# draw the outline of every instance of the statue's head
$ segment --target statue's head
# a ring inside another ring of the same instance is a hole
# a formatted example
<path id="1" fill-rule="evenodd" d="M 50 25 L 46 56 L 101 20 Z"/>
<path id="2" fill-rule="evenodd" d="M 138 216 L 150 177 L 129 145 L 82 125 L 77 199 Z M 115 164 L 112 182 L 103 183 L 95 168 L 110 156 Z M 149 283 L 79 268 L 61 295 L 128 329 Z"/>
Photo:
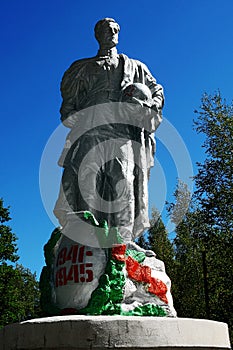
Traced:
<path id="1" fill-rule="evenodd" d="M 119 25 L 114 19 L 110 18 L 104 18 L 96 23 L 94 31 L 95 31 L 95 36 L 97 40 L 99 43 L 100 47 L 105 48 L 110 48 L 115 47 L 118 43 L 118 34 L 120 30 L 120 26 Z"/>

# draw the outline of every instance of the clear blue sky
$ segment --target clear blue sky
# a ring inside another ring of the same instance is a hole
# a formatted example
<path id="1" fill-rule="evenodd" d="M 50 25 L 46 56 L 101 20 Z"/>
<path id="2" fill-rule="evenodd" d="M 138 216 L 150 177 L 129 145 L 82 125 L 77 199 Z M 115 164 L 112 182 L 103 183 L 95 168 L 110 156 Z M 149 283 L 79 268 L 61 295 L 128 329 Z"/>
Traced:
<path id="1" fill-rule="evenodd" d="M 65 70 L 76 59 L 94 56 L 98 47 L 93 35 L 94 24 L 101 18 L 112 17 L 116 19 L 121 27 L 118 51 L 144 62 L 165 90 L 166 100 L 164 115 L 180 135 L 190 156 L 196 172 L 195 162 L 205 159 L 201 147 L 203 139 L 192 130 L 192 123 L 195 109 L 199 107 L 203 92 L 214 93 L 218 88 L 229 103 L 233 95 L 232 83 L 233 77 L 233 0 L 217 0 L 169 0 L 159 1 L 155 0 L 126 2 L 121 0 L 115 1 L 42 0 L 1 0 L 1 36 L 1 110 L 1 153 L 0 196 L 4 199 L 5 205 L 11 205 L 11 225 L 18 238 L 20 263 L 39 274 L 44 263 L 43 248 L 54 227 L 42 203 L 39 184 L 39 170 L 42 154 L 49 137 L 59 125 L 59 110 L 61 101 L 59 89 L 60 80 Z M 185 160 L 181 170 L 177 141 L 171 129 L 166 137 L 163 128 L 157 138 L 166 139 L 165 144 L 158 140 L 157 165 L 153 170 L 150 183 L 150 207 L 157 204 L 162 178 L 166 188 L 166 200 L 171 200 L 178 174 L 176 164 L 181 172 L 188 167 Z M 171 155 L 168 150 L 174 143 L 174 150 Z M 53 180 L 49 180 L 48 189 L 53 186 Z M 57 156 L 55 151 L 54 167 L 56 167 Z M 63 142 L 57 148 L 62 150 Z M 56 183 L 59 176 L 53 179 Z M 48 172 L 51 171 L 48 163 Z"/>

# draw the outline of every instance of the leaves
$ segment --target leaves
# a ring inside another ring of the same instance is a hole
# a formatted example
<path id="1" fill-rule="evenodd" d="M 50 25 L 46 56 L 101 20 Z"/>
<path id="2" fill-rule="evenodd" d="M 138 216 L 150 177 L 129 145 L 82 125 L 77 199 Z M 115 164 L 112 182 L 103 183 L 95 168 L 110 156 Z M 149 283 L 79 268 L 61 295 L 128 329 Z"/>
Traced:
<path id="1" fill-rule="evenodd" d="M 211 226 L 221 230 L 228 231 L 229 235 L 233 233 L 233 207 L 232 203 L 233 183 L 233 104 L 227 105 L 225 100 L 223 100 L 219 92 L 213 96 L 205 94 L 202 99 L 202 103 L 200 111 L 195 111 L 198 115 L 195 125 L 196 132 L 205 134 L 205 140 L 203 146 L 206 151 L 206 158 L 203 164 L 198 163 L 198 172 L 195 178 L 196 189 L 195 194 L 195 198 L 206 218 L 206 222 Z"/>
<path id="2" fill-rule="evenodd" d="M 174 265 L 174 250 L 173 245 L 169 239 L 168 234 L 165 227 L 161 217 L 157 210 L 154 207 L 152 210 L 152 218 L 150 222 L 151 226 L 148 232 L 147 238 L 141 237 L 137 243 L 145 249 L 153 250 L 156 253 L 156 257 L 164 262 L 166 267 L 166 271 L 171 279 L 173 275 Z"/>
<path id="3" fill-rule="evenodd" d="M 233 278 L 232 274 L 233 262 L 232 250 L 233 246 L 233 141 L 233 105 L 227 105 L 219 92 L 212 96 L 205 94 L 202 99 L 200 110 L 196 111 L 197 117 L 195 128 L 198 133 L 203 133 L 205 137 L 203 147 L 207 156 L 203 163 L 197 163 L 198 171 L 194 179 L 196 189 L 188 210 L 179 223 L 179 215 L 182 211 L 188 197 L 185 186 L 179 183 L 174 194 L 176 202 L 168 205 L 168 211 L 172 220 L 176 225 L 176 236 L 174 240 L 176 269 L 175 276 L 173 280 L 173 294 L 175 307 L 179 317 L 208 318 L 228 323 L 231 337 L 233 340 L 233 311 L 232 307 L 233 291 Z"/>
<path id="4" fill-rule="evenodd" d="M 1 221 L 0 228 L 0 263 L 6 262 L 7 261 L 16 262 L 19 258 L 17 254 L 16 254 L 18 249 L 17 248 L 16 244 L 17 238 L 15 234 L 14 234 L 9 226 L 4 224 L 4 222 L 11 220 L 10 216 L 9 215 L 9 208 L 5 208 L 3 205 L 3 201 L 4 200 L 0 199 L 0 223 Z"/>
<path id="5" fill-rule="evenodd" d="M 10 216 L 9 215 L 9 208 L 4 208 L 3 204 L 3 200 L 4 199 L 0 198 L 0 223 L 5 223 L 3 222 L 11 220 Z"/>
<path id="6" fill-rule="evenodd" d="M 11 266 L 4 263 L 0 267 L 0 327 L 1 327 L 9 323 L 18 322 L 26 319 L 35 317 L 39 309 L 39 293 L 38 284 L 36 280 L 35 274 L 33 274 L 27 269 L 20 265 L 15 268 Z"/>
<path id="7" fill-rule="evenodd" d="M 39 302 L 39 287 L 35 275 L 21 265 L 12 266 L 8 263 L 16 262 L 19 258 L 17 254 L 17 248 L 16 243 L 17 239 L 16 235 L 12 232 L 10 226 L 3 224 L 11 219 L 9 215 L 9 208 L 4 208 L 2 199 L 0 199 L 0 223 L 1 221 L 0 230 L 0 328 L 9 323 L 21 321 L 30 318 L 36 317 L 40 313 Z"/>

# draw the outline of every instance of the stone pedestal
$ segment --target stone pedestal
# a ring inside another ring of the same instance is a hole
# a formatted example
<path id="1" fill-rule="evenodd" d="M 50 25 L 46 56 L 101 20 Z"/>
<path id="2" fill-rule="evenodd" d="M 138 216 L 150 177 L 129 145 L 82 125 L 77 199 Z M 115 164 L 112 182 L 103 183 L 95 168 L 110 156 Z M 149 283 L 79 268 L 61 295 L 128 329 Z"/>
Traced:
<path id="1" fill-rule="evenodd" d="M 101 316 L 64 316 L 35 319 L 17 324 L 9 325 L 0 331 L 0 350 L 40 350 L 44 349 L 55 350 L 79 350 L 90 349 L 94 350 L 113 349 L 117 348 L 134 350 L 145 349 L 149 350 L 156 349 L 161 349 L 165 350 L 170 349 L 230 349 L 230 345 L 227 325 L 224 323 L 206 320 L 159 317 Z"/>

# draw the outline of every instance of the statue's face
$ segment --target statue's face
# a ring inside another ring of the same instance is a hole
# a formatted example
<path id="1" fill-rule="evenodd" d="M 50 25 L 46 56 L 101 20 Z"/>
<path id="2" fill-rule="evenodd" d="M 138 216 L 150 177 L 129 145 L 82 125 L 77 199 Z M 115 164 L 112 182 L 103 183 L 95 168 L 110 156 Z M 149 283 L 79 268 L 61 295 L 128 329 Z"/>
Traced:
<path id="1" fill-rule="evenodd" d="M 119 29 L 117 23 L 113 22 L 106 22 L 106 23 L 103 27 L 101 32 L 99 36 L 99 42 L 101 47 L 104 47 L 111 48 L 117 45 L 118 43 L 118 37 Z"/>

